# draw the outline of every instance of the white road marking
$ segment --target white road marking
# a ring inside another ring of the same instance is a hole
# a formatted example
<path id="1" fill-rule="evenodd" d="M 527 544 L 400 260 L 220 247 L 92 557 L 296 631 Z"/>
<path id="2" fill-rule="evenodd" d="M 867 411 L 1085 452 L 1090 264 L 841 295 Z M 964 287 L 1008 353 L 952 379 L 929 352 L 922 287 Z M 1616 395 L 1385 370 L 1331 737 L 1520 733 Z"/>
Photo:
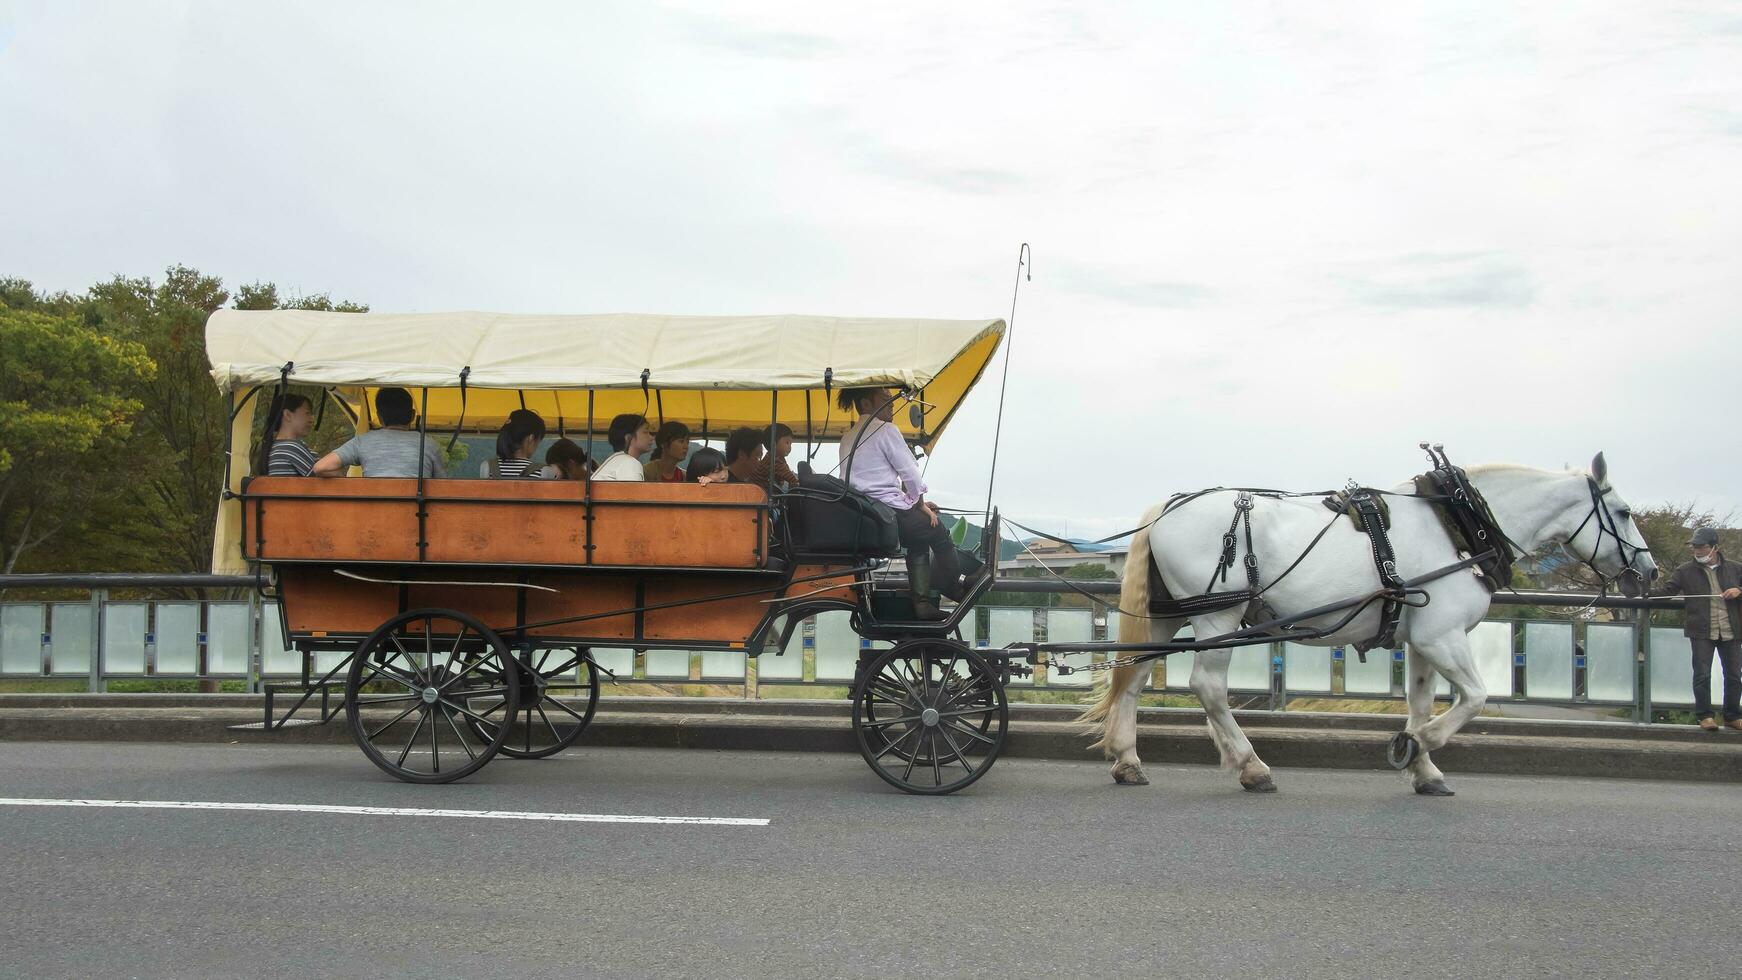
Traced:
<path id="1" fill-rule="evenodd" d="M 25 798 L 0 798 L 0 806 L 240 811 L 309 813 L 378 816 L 434 817 L 588 823 L 747 826 L 762 827 L 770 824 L 767 818 L 700 817 L 594 814 L 551 812 L 442 809 L 278 803 Z"/>

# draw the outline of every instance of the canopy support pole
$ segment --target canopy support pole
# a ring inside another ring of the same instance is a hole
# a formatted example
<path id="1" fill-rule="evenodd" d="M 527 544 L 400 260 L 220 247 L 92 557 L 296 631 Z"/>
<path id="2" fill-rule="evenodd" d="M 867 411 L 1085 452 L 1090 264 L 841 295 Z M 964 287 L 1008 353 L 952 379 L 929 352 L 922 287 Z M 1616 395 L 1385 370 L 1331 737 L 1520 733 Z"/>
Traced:
<path id="1" fill-rule="evenodd" d="M 421 390 L 421 401 L 418 420 L 419 445 L 417 466 L 418 472 L 416 494 L 418 529 L 418 547 L 419 563 L 427 560 L 427 511 L 425 489 L 425 464 L 423 455 L 427 431 L 427 410 L 428 388 L 424 386 Z"/>

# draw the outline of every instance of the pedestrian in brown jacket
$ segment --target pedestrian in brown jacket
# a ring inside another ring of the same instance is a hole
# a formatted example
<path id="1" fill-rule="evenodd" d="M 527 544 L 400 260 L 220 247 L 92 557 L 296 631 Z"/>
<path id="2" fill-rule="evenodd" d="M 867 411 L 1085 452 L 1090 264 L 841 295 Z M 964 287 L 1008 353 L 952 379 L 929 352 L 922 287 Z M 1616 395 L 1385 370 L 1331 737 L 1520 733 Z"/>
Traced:
<path id="1" fill-rule="evenodd" d="M 1651 591 L 1655 595 L 1685 595 L 1684 634 L 1691 640 L 1695 710 L 1701 729 L 1717 730 L 1711 703 L 1711 669 L 1714 653 L 1720 658 L 1724 680 L 1723 705 L 1724 726 L 1742 732 L 1742 652 L 1737 639 L 1742 636 L 1742 565 L 1725 559 L 1719 548 L 1716 530 L 1706 526 L 1695 530 L 1689 543 L 1695 559 L 1680 566 L 1668 579 Z"/>

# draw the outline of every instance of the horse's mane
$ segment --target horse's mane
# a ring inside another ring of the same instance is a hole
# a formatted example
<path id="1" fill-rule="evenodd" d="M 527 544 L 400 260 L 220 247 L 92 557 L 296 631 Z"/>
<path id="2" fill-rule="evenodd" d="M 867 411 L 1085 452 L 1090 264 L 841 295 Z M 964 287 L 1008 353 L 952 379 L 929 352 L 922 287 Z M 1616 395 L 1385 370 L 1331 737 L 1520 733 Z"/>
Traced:
<path id="1" fill-rule="evenodd" d="M 1473 477 L 1482 476 L 1493 476 L 1504 477 L 1512 474 L 1520 477 L 1539 476 L 1550 476 L 1570 474 L 1575 475 L 1586 475 L 1586 471 L 1576 468 L 1568 468 L 1564 470 L 1554 470 L 1520 464 L 1502 463 L 1479 463 L 1465 467 L 1465 471 Z"/>

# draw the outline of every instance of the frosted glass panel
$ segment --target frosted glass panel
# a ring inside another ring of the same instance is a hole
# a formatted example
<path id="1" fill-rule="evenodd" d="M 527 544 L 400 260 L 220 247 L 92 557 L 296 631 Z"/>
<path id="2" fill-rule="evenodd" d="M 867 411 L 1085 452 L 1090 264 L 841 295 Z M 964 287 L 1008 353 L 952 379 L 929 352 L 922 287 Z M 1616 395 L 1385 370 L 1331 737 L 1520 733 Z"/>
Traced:
<path id="1" fill-rule="evenodd" d="M 1511 622 L 1497 622 L 1485 621 L 1478 624 L 1469 636 L 1477 670 L 1489 697 L 1500 698 L 1514 695 L 1513 642 L 1513 626 Z"/>
<path id="2" fill-rule="evenodd" d="M 1525 675 L 1525 694 L 1532 698 L 1571 699 L 1573 692 L 1573 628 L 1571 623 L 1525 623 L 1524 630 Z"/>
<path id="3" fill-rule="evenodd" d="M 818 614 L 815 620 L 815 676 L 818 681 L 852 681 L 858 660 L 861 640 L 851 627 L 850 613 L 843 611 L 831 611 Z"/>
<path id="4" fill-rule="evenodd" d="M 198 636 L 200 620 L 200 606 L 197 602 L 179 603 L 159 602 L 154 607 L 155 669 L 157 674 L 195 674 L 198 670 Z"/>
<path id="5" fill-rule="evenodd" d="M 970 611 L 957 626 L 962 642 L 971 647 L 977 646 L 978 618 L 977 611 Z"/>
<path id="6" fill-rule="evenodd" d="M 771 634 L 770 641 L 757 661 L 757 672 L 760 680 L 802 680 L 803 672 L 804 630 L 801 626 L 793 630 L 790 642 L 785 650 L 777 651 L 773 648 L 779 637 L 778 631 Z M 783 621 L 779 627 L 783 630 L 787 624 Z"/>
<path id="7" fill-rule="evenodd" d="M 1228 682 L 1230 691 L 1268 691 L 1270 687 L 1271 647 L 1268 643 L 1235 648 L 1231 659 Z"/>
<path id="8" fill-rule="evenodd" d="M 733 680 L 742 681 L 746 672 L 746 654 L 740 651 L 708 651 L 701 654 L 701 674 L 704 679 Z"/>
<path id="9" fill-rule="evenodd" d="M 208 645 L 207 650 L 207 669 L 210 674 L 245 675 L 248 669 L 250 620 L 250 609 L 246 602 L 223 601 L 208 603 L 207 614 Z"/>
<path id="10" fill-rule="evenodd" d="M 88 603 L 52 603 L 50 624 L 52 672 L 56 674 L 89 674 L 91 653 L 92 610 Z"/>
<path id="11" fill-rule="evenodd" d="M 651 650 L 645 653 L 645 670 L 647 679 L 681 680 L 689 678 L 690 672 L 691 655 L 689 651 Z"/>
<path id="12" fill-rule="evenodd" d="M 1346 647 L 1345 651 L 1344 672 L 1344 690 L 1346 694 L 1360 694 L 1390 696 L 1392 689 L 1393 665 L 1393 652 L 1382 648 L 1371 649 L 1366 655 L 1366 663 L 1362 663 L 1353 647 Z"/>
<path id="13" fill-rule="evenodd" d="M 287 649 L 284 644 L 280 606 L 275 602 L 266 602 L 261 607 L 261 633 L 262 673 L 267 674 L 291 674 L 300 675 L 302 667 L 301 655 L 293 648 Z"/>
<path id="14" fill-rule="evenodd" d="M 109 673 L 144 675 L 144 640 L 147 610 L 146 604 L 111 602 L 103 606 L 103 671 Z"/>
<path id="15" fill-rule="evenodd" d="M 1331 649 L 1327 647 L 1316 647 L 1287 641 L 1283 644 L 1285 663 L 1284 667 L 1286 687 L 1290 692 L 1327 693 L 1331 692 L 1332 670 Z"/>
<path id="16" fill-rule="evenodd" d="M 41 604 L 29 603 L 0 604 L 0 673 L 38 675 L 42 672 L 42 644 L 41 635 L 44 631 L 45 611 Z"/>
<path id="17" fill-rule="evenodd" d="M 590 652 L 594 662 L 600 667 L 609 671 L 610 675 L 601 675 L 601 683 L 612 683 L 611 675 L 615 675 L 617 683 L 632 681 L 634 676 L 634 651 L 626 648 L 593 648 Z"/>
<path id="18" fill-rule="evenodd" d="M 1630 703 L 1635 700 L 1636 662 L 1632 626 L 1628 624 L 1611 624 L 1591 623 L 1586 626 L 1585 646 L 1587 661 L 1587 695 L 1591 700 Z M 1683 669 L 1691 673 L 1687 660 L 1683 657 Z"/>
<path id="19" fill-rule="evenodd" d="M 990 608 L 988 612 L 988 646 L 994 649 L 1001 648 L 1012 642 L 1031 642 L 1035 639 L 1033 624 L 1033 610 L 1026 608 Z M 1013 678 L 1009 686 L 1032 686 L 1033 678 Z"/>
<path id="20" fill-rule="evenodd" d="M 1190 677 L 1195 664 L 1196 653 L 1191 651 L 1183 651 L 1170 654 L 1165 659 L 1166 670 L 1165 677 L 1165 688 L 1171 690 L 1190 690 Z"/>
<path id="21" fill-rule="evenodd" d="M 1050 609 L 1045 612 L 1048 642 L 1065 642 L 1074 643 L 1090 641 L 1093 629 L 1092 614 L 1089 610 Z M 1056 677 L 1049 672 L 1047 687 L 1088 687 L 1094 682 L 1093 672 L 1081 672 Z M 1052 654 L 1049 658 L 1075 667 L 1085 665 L 1093 661 L 1094 655 L 1086 653 L 1067 655 Z"/>
<path id="22" fill-rule="evenodd" d="M 1654 705 L 1693 705 L 1691 644 L 1679 628 L 1655 627 L 1650 630 L 1650 661 L 1651 699 Z M 1720 658 L 1714 654 L 1711 670 L 1711 692 L 1714 709 L 1721 709 L 1723 684 Z"/>
<path id="23" fill-rule="evenodd" d="M 319 651 L 314 654 L 311 670 L 315 679 L 319 679 L 342 664 L 352 651 L 348 650 Z M 335 676 L 334 681 L 344 682 L 345 678 L 344 674 Z M 296 670 L 300 671 L 300 664 Z"/>

